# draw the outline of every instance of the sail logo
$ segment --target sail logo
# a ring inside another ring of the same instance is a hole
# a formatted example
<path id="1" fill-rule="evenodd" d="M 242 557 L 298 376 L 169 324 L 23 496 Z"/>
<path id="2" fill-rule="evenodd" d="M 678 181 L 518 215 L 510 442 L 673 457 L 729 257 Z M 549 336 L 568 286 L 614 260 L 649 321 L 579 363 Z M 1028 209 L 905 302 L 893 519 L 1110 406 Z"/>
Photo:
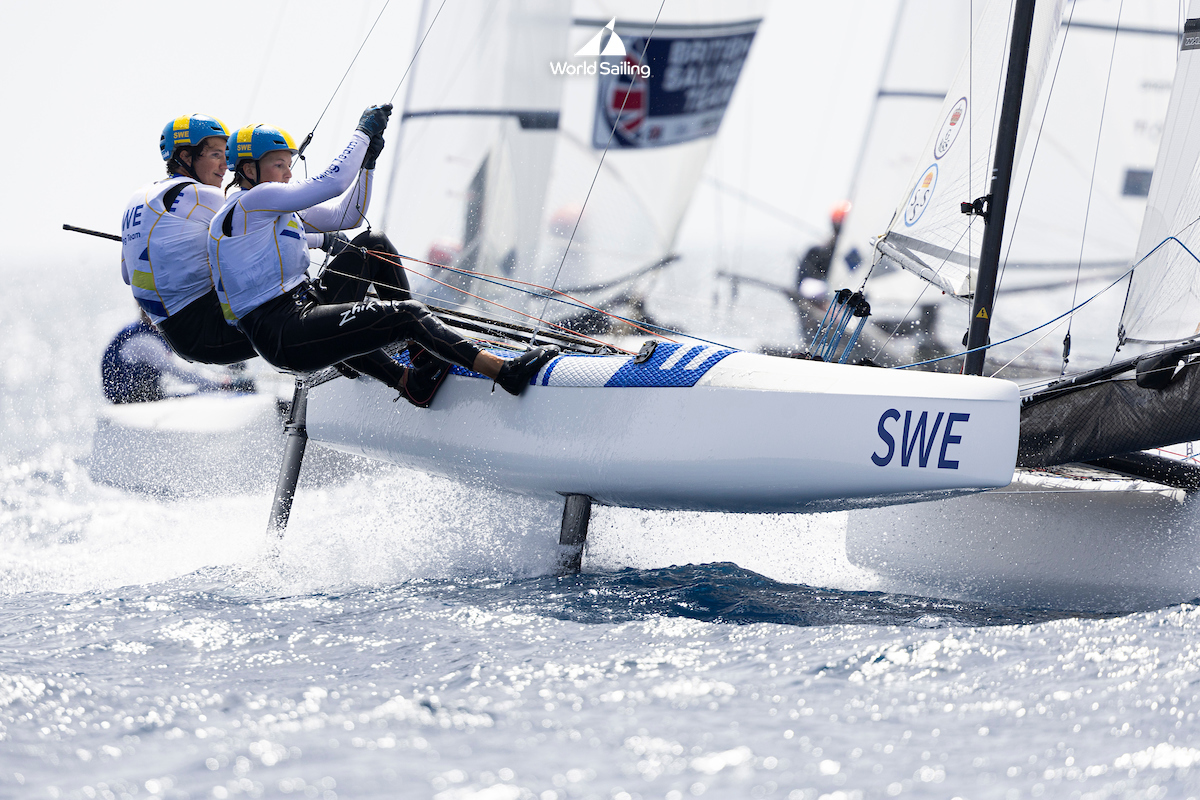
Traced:
<path id="1" fill-rule="evenodd" d="M 965 118 L 967 106 L 967 97 L 962 97 L 953 106 L 950 113 L 944 122 L 935 140 L 934 153 L 934 159 L 941 159 L 950 150 L 963 126 L 962 124 Z"/>
<path id="2" fill-rule="evenodd" d="M 941 445 L 938 450 L 937 469 L 958 469 L 960 461 L 949 458 L 949 447 L 961 444 L 962 436 L 951 433 L 955 424 L 968 422 L 970 415 L 966 413 L 938 412 L 930 424 L 930 411 L 922 411 L 917 416 L 913 410 L 905 410 L 903 416 L 897 408 L 886 409 L 879 419 L 877 427 L 878 436 L 886 447 L 886 454 L 872 453 L 871 460 L 876 466 L 885 467 L 892 462 L 898 450 L 901 468 L 914 465 L 919 468 L 927 468 L 940 438 Z M 898 442 L 895 433 L 887 428 L 887 423 L 898 424 L 903 417 L 903 427 Z M 945 418 L 945 428 L 941 427 Z"/>
<path id="3" fill-rule="evenodd" d="M 552 75 L 580 76 L 611 75 L 648 79 L 651 71 L 649 64 L 643 64 L 628 55 L 624 42 L 615 31 L 615 16 L 605 25 L 575 53 L 575 57 L 596 58 L 580 64 L 564 61 L 549 63 Z"/>
<path id="4" fill-rule="evenodd" d="M 907 227 L 913 226 L 921 217 L 931 200 L 937 183 L 938 170 L 937 165 L 933 163 L 923 174 L 912 191 L 904 209 L 904 220 Z"/>
<path id="5" fill-rule="evenodd" d="M 615 16 L 575 53 L 576 56 L 617 56 L 622 57 L 627 54 L 622 40 L 615 32 Z"/>

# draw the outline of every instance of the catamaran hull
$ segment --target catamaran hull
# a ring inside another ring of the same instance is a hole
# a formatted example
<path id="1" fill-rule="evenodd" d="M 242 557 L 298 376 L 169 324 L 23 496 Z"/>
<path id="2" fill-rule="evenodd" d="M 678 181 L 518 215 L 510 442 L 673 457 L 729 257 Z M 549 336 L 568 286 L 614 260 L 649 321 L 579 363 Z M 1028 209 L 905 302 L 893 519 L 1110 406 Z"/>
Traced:
<path id="1" fill-rule="evenodd" d="M 269 392 L 258 394 L 209 393 L 150 402 L 108 406 L 98 414 L 92 449 L 83 463 L 94 482 L 142 494 L 179 498 L 266 491 L 277 482 L 284 443 L 283 425 L 277 397 Z M 326 484 L 372 466 L 338 453 L 317 451 L 305 460 L 304 481 L 309 484 Z"/>
<path id="2" fill-rule="evenodd" d="M 468 374 L 451 374 L 428 410 L 393 402 L 395 394 L 375 381 L 337 379 L 309 390 L 308 436 L 319 444 L 439 475 L 536 496 L 585 495 L 602 504 L 639 508 L 743 512 L 822 511 L 924 500 L 1007 485 L 1015 462 L 1019 413 L 1018 387 L 1006 381 L 800 361 L 705 347 L 662 344 L 645 365 L 626 357 L 565 355 L 552 361 L 518 399 L 493 389 L 492 381 Z"/>
<path id="3" fill-rule="evenodd" d="M 872 509 L 849 513 L 845 548 L 851 564 L 877 572 L 898 591 L 1027 607 L 1044 607 L 1091 611 L 1131 611 L 1196 600 L 1200 595 L 1200 499 L 1183 491 L 1117 476 L 1072 478 L 1020 470 L 1009 488 L 908 507 L 902 515 Z"/>
<path id="4" fill-rule="evenodd" d="M 90 476 L 96 482 L 132 491 L 169 497 L 183 497 L 264 490 L 276 479 L 282 446 L 282 424 L 275 397 L 268 395 L 215 393 L 106 407 L 98 416 L 92 450 L 85 463 Z"/>

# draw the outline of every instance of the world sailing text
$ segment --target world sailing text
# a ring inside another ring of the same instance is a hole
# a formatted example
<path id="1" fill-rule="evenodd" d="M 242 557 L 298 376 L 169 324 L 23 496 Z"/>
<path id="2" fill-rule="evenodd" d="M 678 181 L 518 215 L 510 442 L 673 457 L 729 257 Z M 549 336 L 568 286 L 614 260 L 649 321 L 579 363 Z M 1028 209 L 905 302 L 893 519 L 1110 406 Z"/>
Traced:
<path id="1" fill-rule="evenodd" d="M 603 60 L 580 63 L 560 62 L 550 62 L 551 73 L 555 75 L 580 76 L 609 75 L 636 75 L 643 79 L 649 79 L 652 70 L 648 64 L 637 65 L 624 60 L 614 63 Z"/>

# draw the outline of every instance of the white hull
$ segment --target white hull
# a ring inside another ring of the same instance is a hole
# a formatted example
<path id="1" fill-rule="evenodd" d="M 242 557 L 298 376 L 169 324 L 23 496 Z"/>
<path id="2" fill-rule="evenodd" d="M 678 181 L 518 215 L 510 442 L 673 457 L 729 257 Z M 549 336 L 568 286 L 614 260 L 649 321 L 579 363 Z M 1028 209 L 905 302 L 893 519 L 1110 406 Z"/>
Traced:
<path id="1" fill-rule="evenodd" d="M 308 437 L 326 446 L 453 478 L 536 496 L 583 494 L 602 504 L 642 508 L 742 512 L 793 512 L 840 509 L 921 500 L 1008 484 L 1016 455 L 1019 403 L 1016 386 L 1006 381 L 798 361 L 700 346 L 661 345 L 649 363 L 637 366 L 627 357 L 565 355 L 550 363 L 519 399 L 492 389 L 491 381 L 468 375 L 450 375 L 429 410 L 391 402 L 396 394 L 374 381 L 337 379 L 309 390 Z M 909 417 L 913 433 L 923 413 L 929 438 L 902 464 L 904 417 Z"/>
<path id="2" fill-rule="evenodd" d="M 98 415 L 91 453 L 83 462 L 93 482 L 135 492 L 169 498 L 208 496 L 224 493 L 265 492 L 277 486 L 285 439 L 279 398 L 269 391 L 252 394 L 210 393 L 153 402 L 108 406 Z M 312 447 L 305 455 L 301 485 L 322 485 L 373 469 L 373 463 Z"/>
<path id="3" fill-rule="evenodd" d="M 849 562 L 881 574 L 896 590 L 1019 606 L 1108 611 L 1154 608 L 1200 598 L 1200 501 L 1180 491 L 1137 480 L 1062 477 L 1020 470 L 1009 488 L 910 507 L 901 515 L 879 510 L 862 510 L 849 513 L 846 544 Z"/>
<path id="4" fill-rule="evenodd" d="M 99 414 L 91 453 L 85 464 L 93 481 L 133 491 L 175 497 L 260 490 L 274 483 L 282 454 L 282 424 L 275 396 L 263 394 L 234 395 L 213 393 L 152 402 L 108 406 Z"/>

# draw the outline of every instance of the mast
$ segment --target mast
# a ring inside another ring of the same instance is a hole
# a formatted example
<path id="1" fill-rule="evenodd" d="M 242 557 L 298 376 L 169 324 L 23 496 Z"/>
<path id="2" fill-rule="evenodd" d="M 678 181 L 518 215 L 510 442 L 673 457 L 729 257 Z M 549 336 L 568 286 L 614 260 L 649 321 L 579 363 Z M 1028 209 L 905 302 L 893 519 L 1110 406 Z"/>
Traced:
<path id="1" fill-rule="evenodd" d="M 986 211 L 977 199 L 974 213 L 982 213 L 985 223 L 977 281 L 974 294 L 963 374 L 982 375 L 986 352 L 983 348 L 987 343 L 994 300 L 1005 219 L 1016 149 L 1018 129 L 1034 15 L 1035 0 L 1016 0 L 1005 88 L 1001 106 L 990 192 L 986 199 Z M 965 207 L 964 213 L 972 213 Z"/>

